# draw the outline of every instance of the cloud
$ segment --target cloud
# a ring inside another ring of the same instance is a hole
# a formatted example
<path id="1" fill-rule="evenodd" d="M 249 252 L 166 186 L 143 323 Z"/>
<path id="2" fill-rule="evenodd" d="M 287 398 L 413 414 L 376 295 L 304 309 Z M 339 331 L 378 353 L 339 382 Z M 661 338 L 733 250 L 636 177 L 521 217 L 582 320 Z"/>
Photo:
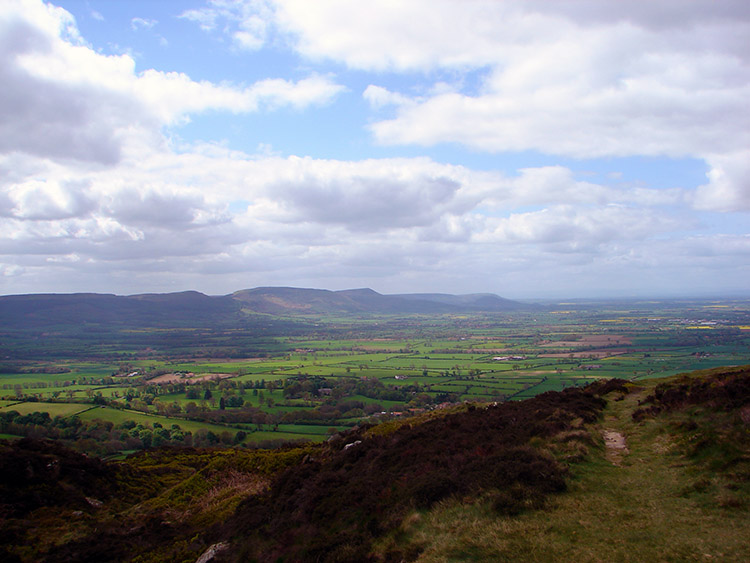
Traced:
<path id="1" fill-rule="evenodd" d="M 654 38 L 643 37 L 643 31 L 624 28 L 580 38 L 577 31 L 557 43 L 541 46 L 492 70 L 478 95 L 453 92 L 407 99 L 402 94 L 379 91 L 378 99 L 400 100 L 395 117 L 374 123 L 371 129 L 376 139 L 383 144 L 414 144 L 427 146 L 447 142 L 457 142 L 480 150 L 493 152 L 535 150 L 548 154 L 585 158 L 637 155 L 680 157 L 702 155 L 750 144 L 750 124 L 742 109 L 750 91 L 750 73 L 746 65 L 735 58 L 714 53 L 652 53 L 646 49 L 633 51 L 633 45 L 655 43 Z M 623 70 L 618 73 L 610 71 L 615 67 Z"/>
<path id="2" fill-rule="evenodd" d="M 265 189 L 277 210 L 277 215 L 281 221 L 310 221 L 328 224 L 341 224 L 354 231 L 378 231 L 429 224 L 446 213 L 459 213 L 467 211 L 477 203 L 460 184 L 461 170 L 424 160 L 371 160 L 359 162 L 323 161 L 307 159 L 289 158 L 286 163 L 289 172 L 269 183 Z"/>
<path id="3" fill-rule="evenodd" d="M 157 20 L 150 19 L 146 19 L 139 17 L 135 17 L 131 19 L 131 30 L 137 31 L 140 29 L 150 29 L 159 23 Z"/>
<path id="4" fill-rule="evenodd" d="M 708 174 L 708 183 L 699 187 L 695 193 L 694 204 L 699 209 L 724 212 L 737 211 L 750 211 L 750 149 L 746 150 L 741 150 L 727 154 L 713 155 L 707 157 L 707 161 L 710 167 Z"/>
<path id="5" fill-rule="evenodd" d="M 20 152 L 56 159 L 69 159 L 111 166 L 121 160 L 124 150 L 145 144 L 152 148 L 163 142 L 161 127 L 184 122 L 193 114 L 210 110 L 220 110 L 241 113 L 289 107 L 297 110 L 329 102 L 344 89 L 329 76 L 313 75 L 295 81 L 269 78 L 247 86 L 195 81 L 183 73 L 157 71 L 150 69 L 136 74 L 134 60 L 127 55 L 107 56 L 95 52 L 81 40 L 71 15 L 64 10 L 28 0 L 16 0 L 0 8 L 0 96 L 0 153 Z"/>
<path id="6" fill-rule="evenodd" d="M 374 109 L 380 109 L 389 106 L 403 106 L 412 103 L 412 100 L 407 96 L 389 91 L 381 86 L 369 85 L 362 94 L 364 98 Z"/>
<path id="7" fill-rule="evenodd" d="M 338 94 L 343 91 L 343 87 L 334 83 L 329 77 L 314 75 L 295 82 L 282 79 L 265 79 L 244 88 L 232 86 L 217 85 L 207 81 L 195 82 L 183 73 L 172 72 L 166 73 L 153 70 L 147 70 L 140 74 L 133 84 L 134 95 L 141 99 L 149 109 L 155 113 L 163 123 L 178 123 L 186 119 L 189 115 L 209 110 L 222 110 L 237 113 L 255 112 L 261 109 L 275 109 L 286 106 L 298 109 L 302 109 L 312 105 L 321 105 L 329 102 Z"/>
<path id="8" fill-rule="evenodd" d="M 66 219 L 86 215 L 96 208 L 96 202 L 89 192 L 88 182 L 70 181 L 62 183 L 54 182 L 43 182 L 31 180 L 14 186 L 10 190 L 9 197 L 13 204 L 11 216 L 21 219 L 38 221 L 43 220 L 47 221 Z"/>
<path id="9" fill-rule="evenodd" d="M 242 2 L 227 0 L 210 0 L 207 6 L 202 8 L 187 10 L 180 15 L 181 18 L 196 22 L 204 32 L 213 32 L 222 24 L 222 31 L 230 36 L 235 46 L 243 50 L 253 51 L 259 49 L 265 44 L 273 18 L 273 9 L 269 2 L 262 0 L 249 0 Z"/>
<path id="10" fill-rule="evenodd" d="M 63 42 L 60 36 L 49 35 L 50 27 L 57 34 L 66 29 L 70 31 L 70 21 L 61 12 L 40 10 L 38 25 L 29 23 L 8 10 L 0 13 L 0 81 L 4 85 L 0 90 L 0 152 L 21 151 L 40 156 L 86 160 L 107 164 L 116 162 L 120 155 L 118 132 L 106 108 L 124 109 L 129 102 L 114 92 L 96 92 L 77 82 L 54 81 L 37 75 L 29 68 L 37 57 L 49 57 L 58 45 L 64 44 L 66 49 L 75 50 L 79 47 Z"/>
<path id="11" fill-rule="evenodd" d="M 476 235 L 476 240 L 482 242 L 491 242 L 535 244 L 551 245 L 562 252 L 579 251 L 591 251 L 596 252 L 595 248 L 604 246 L 616 241 L 620 243 L 627 241 L 650 239 L 661 233 L 677 230 L 682 226 L 678 220 L 667 215 L 647 210 L 619 205 L 611 205 L 586 208 L 577 208 L 570 205 L 555 205 L 539 211 L 523 213 L 515 213 L 506 218 L 488 220 L 489 229 Z"/>
<path id="12" fill-rule="evenodd" d="M 268 20 L 297 52 L 312 61 L 329 60 L 357 70 L 402 73 L 418 72 L 435 83 L 416 92 L 411 85 L 403 92 L 372 82 L 362 95 L 374 110 L 391 110 L 391 117 L 379 117 L 369 125 L 374 139 L 384 145 L 413 145 L 429 147 L 444 143 L 458 143 L 479 151 L 494 153 L 528 151 L 580 159 L 619 157 L 637 155 L 676 158 L 702 158 L 713 168 L 708 186 L 695 199 L 700 209 L 747 210 L 746 185 L 730 161 L 750 148 L 750 114 L 745 110 L 750 94 L 750 54 L 745 43 L 750 31 L 750 7 L 741 0 L 716 3 L 706 0 L 624 3 L 588 0 L 479 2 L 419 1 L 404 3 L 370 2 L 365 7 L 340 0 L 316 1 L 314 9 L 305 0 L 279 0 L 267 14 Z M 474 72 L 480 79 L 462 84 L 461 76 Z M 445 76 L 453 77 L 452 88 L 438 88 Z"/>
<path id="13" fill-rule="evenodd" d="M 400 72 L 433 70 L 437 68 L 474 68 L 512 63 L 541 47 L 559 45 L 576 33 L 585 45 L 598 35 L 603 39 L 611 32 L 620 33 L 624 30 L 642 30 L 641 38 L 651 38 L 648 45 L 630 44 L 637 51 L 653 46 L 660 52 L 679 50 L 720 50 L 747 58 L 747 52 L 742 47 L 743 31 L 750 20 L 750 11 L 743 0 L 734 0 L 718 3 L 707 0 L 672 0 L 656 3 L 603 3 L 596 0 L 562 0 L 558 2 L 511 0 L 500 2 L 490 0 L 456 3 L 450 0 L 416 0 L 406 3 L 374 1 L 362 6 L 343 0 L 321 0 L 313 7 L 304 0 L 279 0 L 267 6 L 263 13 L 268 23 L 287 35 L 287 41 L 300 53 L 312 59 L 332 59 L 357 69 Z M 554 71 L 559 58 L 553 57 L 546 69 Z M 596 59 L 599 54 L 591 51 L 585 57 Z M 245 8 L 257 3 L 241 3 Z"/>

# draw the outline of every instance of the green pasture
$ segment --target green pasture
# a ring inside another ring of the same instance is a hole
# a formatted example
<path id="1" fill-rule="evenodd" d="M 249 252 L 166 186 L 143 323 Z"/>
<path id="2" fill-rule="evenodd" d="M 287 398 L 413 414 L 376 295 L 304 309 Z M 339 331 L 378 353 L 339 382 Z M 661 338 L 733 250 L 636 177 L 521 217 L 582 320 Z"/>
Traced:
<path id="1" fill-rule="evenodd" d="M 86 411 L 79 415 L 79 419 L 88 421 L 99 420 L 111 422 L 116 425 L 130 420 L 145 425 L 153 425 L 154 422 L 159 422 L 164 428 L 170 428 L 172 424 L 178 424 L 183 431 L 195 432 L 201 429 L 204 429 L 218 434 L 224 431 L 229 431 L 233 436 L 240 428 L 228 426 L 200 422 L 179 418 L 168 417 L 160 415 L 143 413 L 139 411 L 114 409 L 106 406 L 101 406 Z"/>
<path id="2" fill-rule="evenodd" d="M 395 368 L 416 370 L 417 369 L 450 370 L 456 368 L 464 370 L 472 369 L 471 367 L 473 359 L 467 353 L 467 357 L 455 360 L 433 360 L 422 357 L 394 357 L 379 363 L 380 366 Z"/>
<path id="3" fill-rule="evenodd" d="M 350 426 L 323 424 L 319 425 L 287 424 L 278 424 L 278 431 L 282 431 L 287 433 L 308 435 L 311 436 L 321 436 L 326 438 L 330 436 L 329 429 L 335 429 L 337 432 L 350 429 Z"/>
<path id="4" fill-rule="evenodd" d="M 76 381 L 80 376 L 75 373 L 70 372 L 68 373 L 52 374 L 40 373 L 18 374 L 0 374 L 0 394 L 6 394 L 13 391 L 14 386 L 20 386 L 25 389 L 30 389 L 37 388 L 37 384 L 43 383 L 44 387 L 38 387 L 41 389 L 53 388 L 58 389 L 53 385 L 57 384 L 60 385 L 65 382 Z"/>
<path id="5" fill-rule="evenodd" d="M 366 397 L 361 395 L 353 395 L 346 398 L 349 400 L 362 402 L 366 404 L 379 404 L 386 410 L 389 408 L 403 405 L 401 401 L 384 400 L 373 398 Z"/>
<path id="6" fill-rule="evenodd" d="M 312 376 L 321 376 L 325 377 L 332 376 L 336 377 L 349 375 L 345 366 L 327 365 L 322 366 L 320 365 L 306 365 L 299 368 L 291 369 L 281 373 L 289 377 L 301 373 Z M 350 372 L 354 371 L 350 366 Z"/>
<path id="7" fill-rule="evenodd" d="M 92 409 L 92 405 L 88 404 L 74 403 L 52 403 L 30 402 L 22 402 L 0 407 L 0 412 L 16 411 L 23 416 L 35 412 L 47 412 L 53 418 L 56 416 L 66 417 L 82 413 L 88 410 Z"/>
<path id="8" fill-rule="evenodd" d="M 289 374 L 285 374 L 272 372 L 263 373 L 250 375 L 245 375 L 239 376 L 232 378 L 233 381 L 242 382 L 244 383 L 249 382 L 256 383 L 265 380 L 266 382 L 273 381 L 282 381 L 291 375 Z"/>

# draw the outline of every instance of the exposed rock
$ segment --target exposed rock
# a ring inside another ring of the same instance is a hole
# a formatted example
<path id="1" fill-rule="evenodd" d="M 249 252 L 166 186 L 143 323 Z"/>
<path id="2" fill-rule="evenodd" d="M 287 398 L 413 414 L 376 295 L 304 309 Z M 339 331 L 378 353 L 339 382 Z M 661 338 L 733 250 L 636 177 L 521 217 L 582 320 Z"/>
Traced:
<path id="1" fill-rule="evenodd" d="M 210 546 L 196 561 L 196 563 L 207 563 L 210 561 L 212 561 L 217 554 L 229 548 L 229 543 L 225 542 L 220 542 Z"/>

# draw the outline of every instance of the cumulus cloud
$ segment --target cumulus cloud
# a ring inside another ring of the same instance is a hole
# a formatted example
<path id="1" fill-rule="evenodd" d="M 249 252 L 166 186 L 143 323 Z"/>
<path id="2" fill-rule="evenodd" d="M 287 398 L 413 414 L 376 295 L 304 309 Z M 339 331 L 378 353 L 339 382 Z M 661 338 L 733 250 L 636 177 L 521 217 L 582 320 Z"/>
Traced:
<path id="1" fill-rule="evenodd" d="M 9 10 L 0 12 L 0 81 L 4 85 L 0 90 L 0 152 L 21 151 L 40 156 L 86 160 L 109 164 L 116 162 L 121 154 L 117 129 L 108 111 L 113 108 L 122 109 L 129 105 L 129 101 L 114 92 L 98 92 L 76 82 L 52 81 L 38 75 L 28 68 L 36 57 L 48 56 L 62 40 L 49 34 L 49 29 L 44 29 L 18 17 Z M 50 28 L 49 20 L 56 14 L 42 10 L 39 16 Z M 59 34 L 69 21 L 65 18 L 60 18 L 55 32 Z M 71 50 L 78 47 L 65 43 Z"/>
<path id="2" fill-rule="evenodd" d="M 458 167 L 442 166 L 426 160 L 371 160 L 359 162 L 323 161 L 292 158 L 287 161 L 288 171 L 279 178 L 271 181 L 265 188 L 277 209 L 279 219 L 286 222 L 306 221 L 344 225 L 355 231 L 385 231 L 392 228 L 418 226 L 433 222 L 446 213 L 464 213 L 478 203 L 461 183 L 462 170 Z"/>
<path id="3" fill-rule="evenodd" d="M 750 149 L 717 155 L 711 155 L 706 158 L 711 170 L 707 174 L 709 182 L 699 187 L 695 195 L 695 205 L 700 209 L 716 211 L 750 211 Z"/>
<path id="4" fill-rule="evenodd" d="M 166 73 L 153 70 L 147 70 L 140 74 L 132 86 L 134 95 L 144 101 L 146 106 L 152 111 L 165 123 L 174 123 L 189 118 L 189 115 L 210 109 L 219 109 L 236 113 L 255 112 L 262 108 L 273 109 L 285 106 L 301 109 L 311 105 L 327 103 L 345 88 L 335 83 L 329 77 L 314 75 L 295 82 L 282 79 L 265 79 L 244 88 L 214 84 L 206 81 L 196 82 L 183 73 L 170 72 Z"/>
<path id="5" fill-rule="evenodd" d="M 269 78 L 247 86 L 195 81 L 184 73 L 164 72 L 151 69 L 137 73 L 134 60 L 128 55 L 110 56 L 99 54 L 87 46 L 80 37 L 72 17 L 66 11 L 29 0 L 13 0 L 0 7 L 0 96 L 0 152 L 23 152 L 42 157 L 79 160 L 108 165 L 118 162 L 126 145 L 145 142 L 152 145 L 160 141 L 159 127 L 185 121 L 192 114 L 208 110 L 223 110 L 239 113 L 284 107 L 302 109 L 311 105 L 327 103 L 344 89 L 328 76 L 312 75 L 296 81 Z"/>
<path id="6" fill-rule="evenodd" d="M 626 25 L 606 29 L 580 30 L 568 24 L 566 34 L 558 31 L 556 39 L 527 47 L 518 44 L 507 59 L 493 66 L 479 94 L 454 92 L 406 100 L 397 106 L 395 117 L 372 124 L 372 132 L 381 143 L 431 145 L 442 142 L 458 142 L 478 149 L 497 152 L 527 150 L 581 158 L 634 155 L 699 156 L 750 145 L 750 122 L 742 108 L 750 92 L 750 70 L 746 62 L 720 50 L 666 49 L 657 33 Z M 399 100 L 404 95 L 379 91 L 379 99 Z"/>
<path id="7" fill-rule="evenodd" d="M 96 208 L 97 203 L 90 193 L 88 183 L 79 181 L 57 182 L 44 182 L 33 180 L 12 186 L 8 197 L 13 203 L 12 216 L 20 219 L 33 220 L 58 220 L 87 215 Z"/>
<path id="8" fill-rule="evenodd" d="M 332 60 L 360 70 L 431 74 L 481 72 L 479 85 L 446 89 L 436 87 L 419 92 L 393 90 L 373 82 L 362 94 L 375 110 L 392 108 L 393 116 L 371 123 L 372 136 L 381 144 L 431 146 L 442 143 L 459 143 L 480 151 L 498 152 L 530 150 L 580 159 L 637 155 L 702 158 L 713 167 L 708 185 L 694 200 L 701 209 L 745 210 L 747 189 L 728 161 L 750 147 L 750 116 L 745 107 L 750 95 L 750 55 L 745 42 L 750 30 L 750 7 L 740 0 L 717 3 L 705 0 L 626 3 L 604 3 L 591 0 L 478 2 L 420 1 L 404 3 L 369 2 L 366 7 L 341 0 L 316 1 L 314 8 L 303 0 L 278 0 L 265 15 L 296 51 L 311 60 Z"/>
<path id="9" fill-rule="evenodd" d="M 525 213 L 515 213 L 506 218 L 494 219 L 488 222 L 491 228 L 476 236 L 477 241 L 515 242 L 551 245 L 555 245 L 564 250 L 579 250 L 583 248 L 599 246 L 617 241 L 646 240 L 660 233 L 672 231 L 680 226 L 678 221 L 662 214 L 642 209 L 616 205 L 586 208 L 578 208 L 568 205 L 556 205 L 537 211 Z"/>
<path id="10" fill-rule="evenodd" d="M 150 29 L 154 27 L 158 22 L 157 20 L 149 19 L 139 17 L 135 17 L 131 19 L 131 30 L 137 31 L 140 29 Z"/>
<path id="11" fill-rule="evenodd" d="M 240 49 L 252 51 L 261 48 L 266 42 L 273 15 L 272 5 L 265 0 L 249 0 L 242 2 L 230 0 L 210 0 L 207 6 L 201 8 L 186 10 L 179 17 L 198 23 L 204 31 L 211 32 L 221 25 L 224 32 L 230 35 L 235 45 Z"/>

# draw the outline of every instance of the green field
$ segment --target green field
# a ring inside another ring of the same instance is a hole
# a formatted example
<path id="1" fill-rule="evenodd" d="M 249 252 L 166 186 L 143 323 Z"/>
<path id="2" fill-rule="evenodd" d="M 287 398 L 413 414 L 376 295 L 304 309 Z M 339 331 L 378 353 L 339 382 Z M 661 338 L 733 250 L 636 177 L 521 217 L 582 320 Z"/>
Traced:
<path id="1" fill-rule="evenodd" d="M 248 433 L 247 441 L 312 438 L 323 439 L 330 428 L 346 428 L 359 421 L 376 421 L 382 412 L 414 412 L 448 402 L 520 400 L 547 391 L 582 385 L 600 378 L 647 379 L 698 369 L 750 363 L 750 331 L 737 328 L 750 325 L 750 302 L 732 301 L 725 307 L 708 307 L 702 302 L 569 303 L 531 312 L 423 316 L 417 315 L 385 316 L 359 319 L 328 317 L 309 329 L 315 336 L 268 338 L 253 356 L 229 358 L 223 354 L 238 332 L 146 329 L 124 332 L 122 344 L 107 351 L 95 350 L 105 359 L 71 358 L 20 361 L 0 366 L 0 413 L 13 409 L 24 415 L 37 410 L 65 417 L 79 413 L 85 421 L 97 416 L 118 424 L 127 419 L 150 424 L 163 418 L 184 428 L 236 433 L 240 429 Z M 126 347 L 133 334 L 170 340 L 175 346 L 167 354 Z M 47 340 L 48 356 L 54 356 L 54 340 Z M 215 422 L 224 415 L 226 423 Z M 90 410 L 96 404 L 108 406 Z"/>
<path id="2" fill-rule="evenodd" d="M 47 403 L 24 402 L 13 404 L 0 408 L 0 412 L 17 411 L 19 414 L 24 415 L 36 412 L 47 412 L 52 417 L 59 416 L 66 417 L 80 414 L 86 411 L 95 409 L 92 405 L 88 404 L 74 403 Z"/>

